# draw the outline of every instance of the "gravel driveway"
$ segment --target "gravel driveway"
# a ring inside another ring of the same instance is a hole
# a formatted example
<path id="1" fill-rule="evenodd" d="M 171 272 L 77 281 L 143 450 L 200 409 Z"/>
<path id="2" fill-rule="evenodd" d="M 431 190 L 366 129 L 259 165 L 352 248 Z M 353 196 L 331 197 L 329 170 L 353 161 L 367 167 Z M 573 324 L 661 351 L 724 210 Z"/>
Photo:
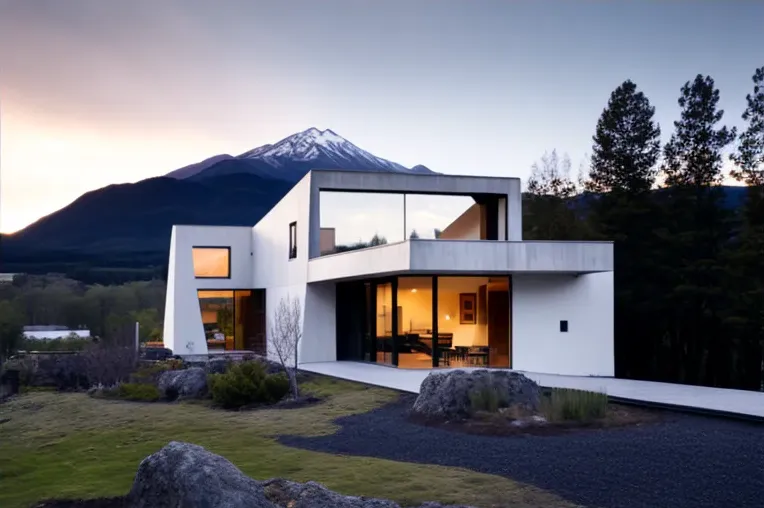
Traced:
<path id="1" fill-rule="evenodd" d="M 400 400 L 371 412 L 338 419 L 342 429 L 334 435 L 310 438 L 283 435 L 278 439 L 286 445 L 323 452 L 377 457 L 401 461 L 463 467 L 481 472 L 505 476 L 555 493 L 575 503 L 591 507 L 624 508 L 723 508 L 764 507 L 764 426 L 714 418 L 674 414 L 664 422 L 638 427 L 609 430 L 594 430 L 554 436 L 497 437 L 470 435 L 410 423 L 405 418 L 414 396 L 402 395 Z"/>

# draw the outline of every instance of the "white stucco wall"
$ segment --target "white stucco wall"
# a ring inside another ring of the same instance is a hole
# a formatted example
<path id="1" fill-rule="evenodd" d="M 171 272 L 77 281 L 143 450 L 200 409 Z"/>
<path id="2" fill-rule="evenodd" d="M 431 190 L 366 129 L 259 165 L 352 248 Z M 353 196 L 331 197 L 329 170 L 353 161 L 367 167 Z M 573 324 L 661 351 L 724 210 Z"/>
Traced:
<path id="1" fill-rule="evenodd" d="M 578 275 L 512 275 L 512 365 L 515 369 L 535 372 L 571 375 L 614 376 L 614 289 L 612 272 Z M 568 320 L 568 332 L 560 332 L 560 320 Z"/>
<path id="2" fill-rule="evenodd" d="M 300 363 L 331 361 L 336 361 L 336 283 L 332 282 L 309 284 L 306 289 L 306 303 L 302 343 L 300 350 Z"/>
<path id="3" fill-rule="evenodd" d="M 198 289 L 243 289 L 252 287 L 252 258 L 252 228 L 246 227 L 195 226 L 174 226 L 172 230 L 169 261 L 163 339 L 164 345 L 178 355 L 207 354 L 207 346 L 202 323 L 201 312 L 197 293 Z M 192 255 L 194 246 L 230 247 L 231 278 L 195 279 Z"/>
<path id="4" fill-rule="evenodd" d="M 335 283 L 307 285 L 310 230 L 310 177 L 297 184 L 283 200 L 253 228 L 253 245 L 257 254 L 254 264 L 254 287 L 266 288 L 268 356 L 275 359 L 271 331 L 277 309 L 282 298 L 299 298 L 302 310 L 302 338 L 299 350 L 299 363 L 336 360 L 335 291 Z M 288 224 L 297 220 L 297 258 L 288 260 Z M 314 234 L 319 235 L 318 229 Z"/>

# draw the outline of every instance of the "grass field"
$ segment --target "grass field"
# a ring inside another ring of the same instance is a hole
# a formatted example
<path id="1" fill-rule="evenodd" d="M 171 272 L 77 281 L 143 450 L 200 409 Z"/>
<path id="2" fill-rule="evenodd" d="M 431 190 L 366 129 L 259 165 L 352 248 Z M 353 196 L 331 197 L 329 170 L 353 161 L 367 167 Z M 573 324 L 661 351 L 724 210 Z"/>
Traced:
<path id="1" fill-rule="evenodd" d="M 140 461 L 172 440 L 192 442 L 224 456 L 249 475 L 258 479 L 284 477 L 298 481 L 316 480 L 341 493 L 388 498 L 403 504 L 420 503 L 427 500 L 487 507 L 568 507 L 572 505 L 547 492 L 500 477 L 476 473 L 461 469 L 403 463 L 371 458 L 339 456 L 290 448 L 275 442 L 274 435 L 325 435 L 337 430 L 332 420 L 343 415 L 368 411 L 393 399 L 396 392 L 326 378 L 315 378 L 303 386 L 305 390 L 328 398 L 319 404 L 298 409 L 265 410 L 238 412 L 215 410 L 199 403 L 153 404 L 93 399 L 80 393 L 31 392 L 0 406 L 0 419 L 12 419 L 0 425 L 0 504 L 3 508 L 26 507 L 39 500 L 53 498 L 87 498 L 123 495 L 128 491 Z"/>

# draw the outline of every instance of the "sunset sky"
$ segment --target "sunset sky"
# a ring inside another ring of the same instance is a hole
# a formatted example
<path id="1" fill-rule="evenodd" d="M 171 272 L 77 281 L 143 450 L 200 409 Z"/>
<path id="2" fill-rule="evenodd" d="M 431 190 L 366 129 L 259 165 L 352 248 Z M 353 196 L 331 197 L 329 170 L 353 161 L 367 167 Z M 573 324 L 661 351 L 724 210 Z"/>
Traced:
<path id="1" fill-rule="evenodd" d="M 761 32 L 764 21 L 764 1 L 646 1 L 376 0 L 225 0 L 0 0 L 0 232 L 12 232 L 71 202 L 84 192 L 113 183 L 131 182 L 159 175 L 219 153 L 237 154 L 313 126 L 330 129 L 376 155 L 407 165 L 423 164 L 438 172 L 528 177 L 530 165 L 549 149 L 570 153 L 575 169 L 589 150 L 594 127 L 612 89 L 630 77 L 652 100 L 666 140 L 679 111 L 676 102 L 680 86 L 698 73 L 711 74 L 721 91 L 726 124 L 738 125 L 755 68 L 764 65 Z"/>

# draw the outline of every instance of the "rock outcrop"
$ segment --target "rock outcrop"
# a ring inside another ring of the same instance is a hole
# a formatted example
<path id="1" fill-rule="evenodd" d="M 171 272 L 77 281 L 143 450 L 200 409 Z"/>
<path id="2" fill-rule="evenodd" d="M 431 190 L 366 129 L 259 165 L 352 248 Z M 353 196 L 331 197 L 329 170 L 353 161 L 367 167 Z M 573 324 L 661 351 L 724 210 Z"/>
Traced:
<path id="1" fill-rule="evenodd" d="M 200 507 L 253 508 L 272 508 L 273 506 L 265 497 L 262 486 L 256 481 L 246 476 L 230 462 L 221 456 L 209 452 L 203 447 L 187 443 L 171 442 L 162 449 L 144 459 L 140 464 L 131 489 L 128 495 L 128 506 L 135 508 L 191 508 Z"/>
<path id="2" fill-rule="evenodd" d="M 490 390 L 497 398 L 499 407 L 517 407 L 530 411 L 538 411 L 541 397 L 540 387 L 533 381 L 520 373 L 506 370 L 476 369 L 478 370 L 458 370 L 430 373 L 421 384 L 420 392 L 413 406 L 413 412 L 422 416 L 446 419 L 463 418 L 468 417 L 473 411 L 473 398 Z"/>
<path id="3" fill-rule="evenodd" d="M 389 500 L 341 495 L 315 482 L 299 483 L 279 478 L 259 482 L 246 476 L 229 461 L 194 444 L 178 442 L 171 442 L 162 449 L 146 458 L 141 463 L 125 503 L 132 508 L 295 508 L 401 508 L 399 504 Z M 423 504 L 420 508 L 471 508 L 464 506 L 446 506 L 432 502 Z"/>
<path id="4" fill-rule="evenodd" d="M 207 393 L 207 375 L 204 369 L 199 367 L 192 367 L 187 369 L 171 370 L 163 372 L 159 377 L 158 382 L 158 388 L 163 398 L 171 400 L 178 398 L 199 398 L 203 396 Z"/>

